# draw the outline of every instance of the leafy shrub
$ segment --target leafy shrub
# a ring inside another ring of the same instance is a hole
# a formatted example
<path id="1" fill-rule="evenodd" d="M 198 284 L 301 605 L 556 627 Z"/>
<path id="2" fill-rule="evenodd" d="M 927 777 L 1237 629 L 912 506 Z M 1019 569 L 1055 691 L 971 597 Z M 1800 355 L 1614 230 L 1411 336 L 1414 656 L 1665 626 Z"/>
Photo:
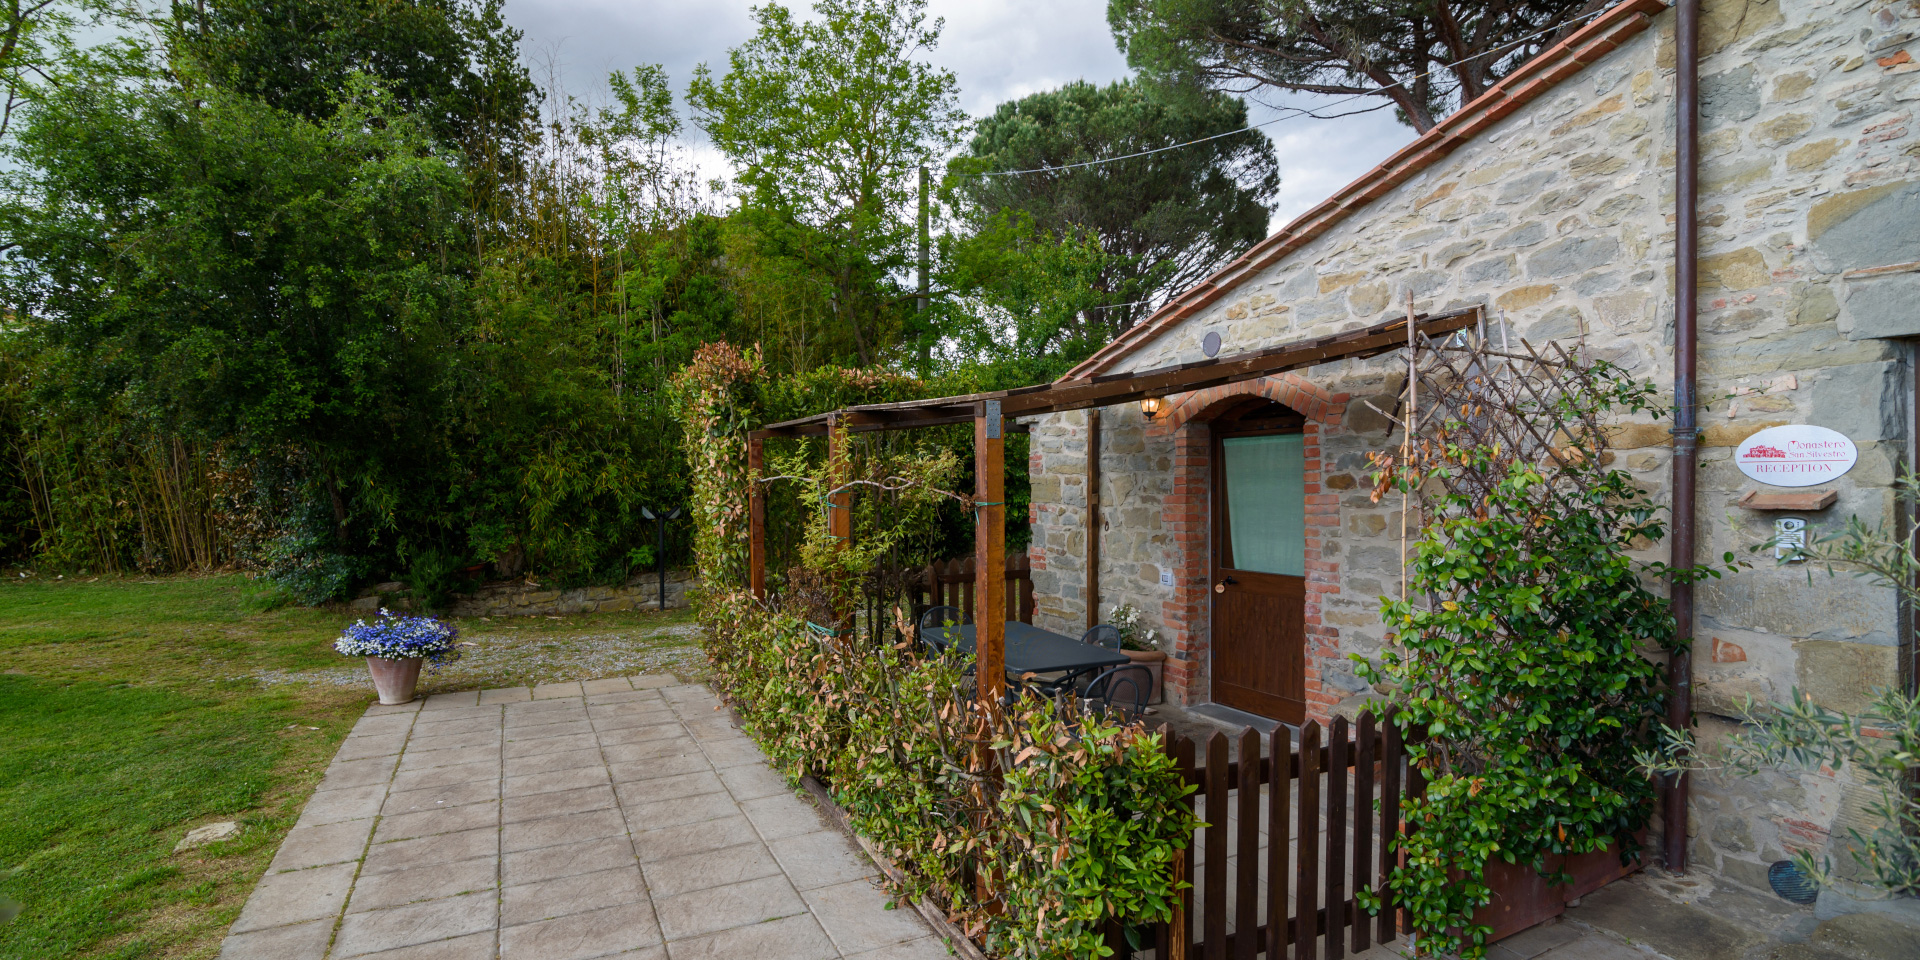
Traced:
<path id="1" fill-rule="evenodd" d="M 1550 858 L 1615 848 L 1624 859 L 1636 853 L 1655 798 L 1654 788 L 1634 760 L 1664 708 L 1662 667 L 1645 654 L 1674 650 L 1675 625 L 1667 600 L 1648 589 L 1643 578 L 1713 576 L 1711 569 L 1676 570 L 1635 560 L 1630 552 L 1661 540 L 1665 526 L 1651 497 L 1623 471 L 1607 469 L 1599 431 L 1570 427 L 1559 445 L 1540 458 L 1448 440 L 1466 432 L 1451 423 L 1418 466 L 1380 472 L 1381 489 L 1422 490 L 1432 519 L 1413 548 L 1403 599 L 1382 598 L 1381 614 L 1390 631 L 1388 648 L 1372 662 L 1356 656 L 1360 677 L 1393 685 L 1396 723 L 1423 736 L 1409 739 L 1408 755 L 1427 780 L 1424 794 L 1404 801 L 1409 830 L 1394 842 L 1404 859 L 1389 878 L 1396 897 L 1411 918 L 1422 953 L 1483 956 L 1490 928 L 1470 922 L 1474 911 L 1491 900 L 1482 869 L 1493 857 L 1545 871 Z M 1565 424 L 1597 423 L 1614 410 L 1651 413 L 1652 388 L 1603 363 L 1590 367 L 1591 379 L 1571 377 L 1557 409 L 1536 412 Z"/>
<path id="2" fill-rule="evenodd" d="M 343 598 L 371 573 L 371 562 L 365 558 L 330 550 L 322 539 L 295 533 L 280 537 L 269 546 L 266 574 L 271 581 L 284 589 L 303 605 L 315 605 Z"/>
<path id="3" fill-rule="evenodd" d="M 1183 798 L 1192 791 L 1154 734 L 1042 699 L 1022 698 L 1002 709 L 984 709 L 974 697 L 962 660 L 921 658 L 911 643 L 889 648 L 856 636 L 824 637 L 797 617 L 769 611 L 743 594 L 710 592 L 699 602 L 717 687 L 735 704 L 775 765 L 793 779 L 810 773 L 823 779 L 858 831 L 894 861 L 906 875 L 902 896 L 934 899 L 993 955 L 1022 958 L 1108 956 L 1102 933 L 1109 920 L 1139 926 L 1169 919 L 1177 890 L 1170 866 L 1197 826 Z M 977 898 L 974 876 L 992 877 L 990 897 Z M 1001 773 L 998 781 L 980 772 L 987 756 Z"/>
<path id="4" fill-rule="evenodd" d="M 1770 704 L 1766 710 L 1748 709 L 1746 730 L 1724 742 L 1729 766 L 1736 773 L 1749 776 L 1764 767 L 1783 766 L 1814 770 L 1849 768 L 1870 786 L 1875 797 L 1864 806 L 1873 821 L 1867 830 L 1851 825 L 1846 828 L 1855 877 L 1893 896 L 1911 896 L 1920 892 L 1920 799 L 1911 786 L 1920 766 L 1920 697 L 1892 689 L 1878 690 L 1873 706 L 1859 716 L 1828 710 L 1795 691 L 1789 702 Z M 1825 887 L 1834 881 L 1834 868 L 1830 858 L 1818 857 L 1812 848 L 1795 853 L 1800 870 Z"/>
<path id="5" fill-rule="evenodd" d="M 454 593 L 470 589 L 473 581 L 463 573 L 464 564 L 458 554 L 436 548 L 428 548 L 415 553 L 407 569 L 406 578 L 413 599 L 422 609 L 442 609 Z"/>

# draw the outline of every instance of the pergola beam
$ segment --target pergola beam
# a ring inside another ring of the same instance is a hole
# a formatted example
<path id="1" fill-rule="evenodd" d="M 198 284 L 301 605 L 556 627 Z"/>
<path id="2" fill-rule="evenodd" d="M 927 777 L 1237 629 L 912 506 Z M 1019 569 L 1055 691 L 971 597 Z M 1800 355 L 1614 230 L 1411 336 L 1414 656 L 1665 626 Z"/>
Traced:
<path id="1" fill-rule="evenodd" d="M 1292 346 L 1225 357 L 1210 361 L 1109 376 L 1089 382 L 1055 383 L 1050 390 L 1005 399 L 1008 415 L 1047 413 L 1118 404 L 1171 393 L 1183 393 L 1268 376 L 1333 360 L 1374 356 L 1407 346 L 1407 320 L 1397 320 L 1347 334 L 1314 340 Z M 1419 330 L 1429 336 L 1440 336 L 1474 325 L 1480 314 L 1477 308 L 1417 322 Z"/>
<path id="2" fill-rule="evenodd" d="M 1472 307 L 1439 315 L 1413 318 L 1413 332 L 1404 317 L 1359 329 L 1211 360 L 979 394 L 857 406 L 768 425 L 748 433 L 748 470 L 756 477 L 762 468 L 764 440 L 829 435 L 829 460 L 843 459 L 850 434 L 973 423 L 976 464 L 976 616 L 981 696 L 997 696 L 1004 683 L 1005 584 L 1004 577 L 1004 436 L 1028 430 L 1025 425 L 1009 425 L 1009 418 L 1114 405 L 1263 377 L 1342 359 L 1371 357 L 1409 345 L 1414 331 L 1435 339 L 1478 324 L 1483 308 Z M 755 482 L 750 525 L 750 587 L 757 598 L 766 598 L 766 492 Z M 851 536 L 851 492 L 843 491 L 831 498 L 830 534 L 844 539 Z M 830 471 L 836 488 L 847 481 Z"/>
<path id="3" fill-rule="evenodd" d="M 1263 377 L 1341 359 L 1373 357 L 1408 345 L 1408 320 L 1401 318 L 1355 330 L 1216 359 L 1097 377 L 1089 380 L 1061 381 L 990 393 L 850 407 L 836 413 L 846 418 L 845 430 L 852 433 L 907 429 L 964 423 L 975 420 L 977 404 L 990 400 L 1001 402 L 1004 416 L 1032 417 L 1048 413 L 1108 406 Z M 1483 308 L 1472 307 L 1443 314 L 1415 318 L 1415 328 L 1427 337 L 1437 338 L 1478 324 Z M 827 433 L 826 413 L 765 426 L 749 435 L 760 438 L 814 436 Z"/>

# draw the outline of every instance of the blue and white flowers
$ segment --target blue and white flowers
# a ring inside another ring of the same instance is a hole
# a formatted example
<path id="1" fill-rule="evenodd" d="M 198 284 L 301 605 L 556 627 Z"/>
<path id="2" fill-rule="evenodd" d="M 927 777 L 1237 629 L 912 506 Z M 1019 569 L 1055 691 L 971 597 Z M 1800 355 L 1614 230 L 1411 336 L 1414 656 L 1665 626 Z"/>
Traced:
<path id="1" fill-rule="evenodd" d="M 383 608 L 372 622 L 361 620 L 346 628 L 333 647 L 342 655 L 358 657 L 376 657 L 399 660 L 421 657 L 438 667 L 459 658 L 456 628 L 433 617 L 397 615 Z"/>

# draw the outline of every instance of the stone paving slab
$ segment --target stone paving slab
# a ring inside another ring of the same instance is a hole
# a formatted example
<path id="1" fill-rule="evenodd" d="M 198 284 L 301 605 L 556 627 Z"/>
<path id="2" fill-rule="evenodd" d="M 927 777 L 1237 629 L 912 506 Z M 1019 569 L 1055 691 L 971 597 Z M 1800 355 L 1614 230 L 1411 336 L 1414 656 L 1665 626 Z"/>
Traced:
<path id="1" fill-rule="evenodd" d="M 354 728 L 223 943 L 221 960 L 538 960 L 742 958 L 749 960 L 940 960 L 950 952 L 911 910 L 889 910 L 872 862 L 769 768 L 756 746 L 735 727 L 710 690 L 660 675 L 443 694 L 402 706 L 372 706 Z"/>

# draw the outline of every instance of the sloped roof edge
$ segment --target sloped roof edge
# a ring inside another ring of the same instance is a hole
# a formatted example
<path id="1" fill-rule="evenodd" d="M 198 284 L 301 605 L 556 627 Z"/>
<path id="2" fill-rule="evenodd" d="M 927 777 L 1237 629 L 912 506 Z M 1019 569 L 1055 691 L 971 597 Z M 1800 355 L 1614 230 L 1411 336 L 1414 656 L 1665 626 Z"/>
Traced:
<path id="1" fill-rule="evenodd" d="M 1650 27 L 1653 17 L 1669 8 L 1662 0 L 1629 0 L 1610 9 L 1530 61 L 1341 190 L 1315 206 L 1216 273 L 1181 292 L 1148 317 L 1062 376 L 1059 381 L 1081 380 L 1102 374 L 1134 351 L 1226 295 L 1246 276 L 1271 265 L 1323 234 L 1423 170 L 1441 160 L 1501 120 Z"/>

